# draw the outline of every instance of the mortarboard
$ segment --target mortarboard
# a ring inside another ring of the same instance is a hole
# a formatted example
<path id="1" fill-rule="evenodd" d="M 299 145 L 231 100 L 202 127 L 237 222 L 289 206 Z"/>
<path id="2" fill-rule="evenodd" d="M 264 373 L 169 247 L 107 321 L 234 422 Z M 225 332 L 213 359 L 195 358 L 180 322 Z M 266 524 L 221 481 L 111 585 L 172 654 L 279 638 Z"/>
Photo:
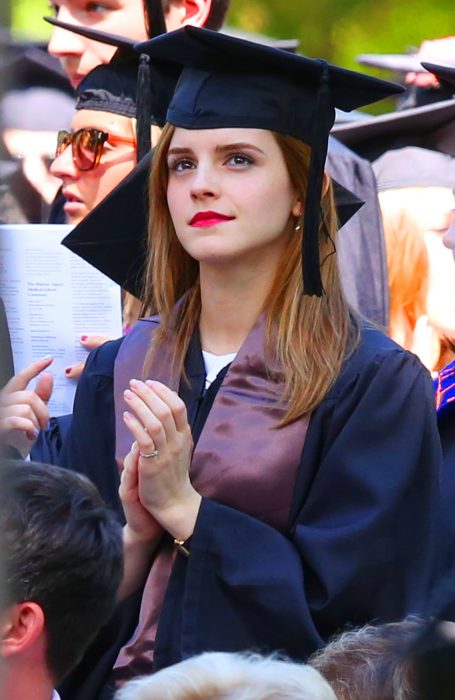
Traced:
<path id="1" fill-rule="evenodd" d="M 356 58 L 357 62 L 363 65 L 401 73 L 416 72 L 422 72 L 421 64 L 417 52 L 404 54 L 359 54 Z"/>
<path id="2" fill-rule="evenodd" d="M 148 187 L 153 150 L 142 159 L 131 173 L 91 212 L 63 239 L 62 244 L 104 273 L 137 298 L 141 298 L 143 287 L 143 273 L 145 269 L 147 249 Z M 364 203 L 351 192 L 334 181 L 334 190 L 340 226 L 347 222 Z"/>
<path id="3" fill-rule="evenodd" d="M 3 92 L 13 89 L 21 89 L 31 87 L 43 87 L 63 91 L 73 96 L 74 92 L 58 60 L 48 54 L 46 50 L 31 42 L 16 42 L 11 38 L 7 42 L 5 37 L 0 37 L 0 82 Z"/>
<path id="4" fill-rule="evenodd" d="M 180 71 L 175 64 L 157 59 L 153 60 L 137 51 L 134 41 L 128 38 L 60 21 L 46 16 L 45 20 L 54 25 L 96 41 L 114 46 L 117 50 L 110 62 L 96 67 L 85 77 L 78 87 L 77 92 L 78 97 L 76 109 L 95 109 L 123 114 L 137 119 L 137 148 L 139 161 L 150 149 L 150 124 L 164 125 L 167 107 L 173 93 Z"/>
<path id="5" fill-rule="evenodd" d="M 455 66 L 442 65 L 426 62 L 422 62 L 422 67 L 426 70 L 434 74 L 437 78 L 440 83 L 444 83 L 451 87 L 455 87 Z"/>
<path id="6" fill-rule="evenodd" d="M 409 147 L 400 149 L 389 150 L 376 160 L 373 164 L 373 168 L 376 178 L 379 192 L 392 189 L 420 186 L 427 187 L 444 187 L 452 189 L 455 184 L 455 158 L 435 151 L 417 147 Z"/>
<path id="7" fill-rule="evenodd" d="M 230 36 L 270 46 L 284 50 L 292 53 L 296 53 L 301 42 L 297 39 L 275 39 L 258 33 L 241 30 L 237 28 L 227 27 L 223 27 L 220 31 L 220 33 Z"/>
<path id="8" fill-rule="evenodd" d="M 167 119 L 172 125 L 188 129 L 208 129 L 228 127 L 260 128 L 291 135 L 311 145 L 311 159 L 304 216 L 304 229 L 302 262 L 305 294 L 321 296 L 323 292 L 320 273 L 319 248 L 320 207 L 324 166 L 326 157 L 329 132 L 335 118 L 335 107 L 347 112 L 404 90 L 400 86 L 331 65 L 324 61 L 291 54 L 279 49 L 239 39 L 208 30 L 189 26 L 137 45 L 138 50 L 154 58 L 175 62 L 183 69 L 168 110 Z"/>
<path id="9" fill-rule="evenodd" d="M 453 156 L 455 152 L 455 141 L 453 134 L 455 115 L 455 98 L 423 106 L 386 114 L 349 124 L 335 124 L 331 132 L 336 138 L 362 156 L 371 160 L 378 158 L 384 152 L 392 148 L 402 148 L 408 146 L 417 146 L 439 150 Z"/>

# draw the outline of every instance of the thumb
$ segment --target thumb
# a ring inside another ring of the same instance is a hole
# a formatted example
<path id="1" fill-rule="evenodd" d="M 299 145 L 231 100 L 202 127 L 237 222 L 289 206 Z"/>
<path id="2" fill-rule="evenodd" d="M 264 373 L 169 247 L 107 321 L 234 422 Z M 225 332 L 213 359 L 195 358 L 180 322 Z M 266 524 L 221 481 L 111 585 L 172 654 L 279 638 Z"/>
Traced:
<path id="1" fill-rule="evenodd" d="M 41 398 L 44 403 L 48 402 L 51 396 L 53 388 L 53 378 L 52 374 L 48 373 L 43 373 L 39 378 L 36 385 L 35 389 L 35 393 Z"/>

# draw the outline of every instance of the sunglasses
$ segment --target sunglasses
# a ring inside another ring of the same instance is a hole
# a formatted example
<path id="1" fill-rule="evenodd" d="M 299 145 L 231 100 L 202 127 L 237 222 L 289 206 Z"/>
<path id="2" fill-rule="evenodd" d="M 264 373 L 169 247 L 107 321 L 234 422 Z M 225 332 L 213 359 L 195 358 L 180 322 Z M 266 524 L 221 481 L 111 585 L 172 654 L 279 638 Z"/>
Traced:
<path id="1" fill-rule="evenodd" d="M 113 144 L 118 143 L 123 143 L 135 146 L 137 141 L 133 138 L 117 136 L 94 128 L 82 128 L 75 132 L 69 132 L 64 130 L 58 131 L 56 153 L 55 158 L 59 157 L 68 146 L 71 145 L 73 162 L 78 169 L 82 171 L 87 171 L 96 168 L 99 164 L 105 142 Z"/>

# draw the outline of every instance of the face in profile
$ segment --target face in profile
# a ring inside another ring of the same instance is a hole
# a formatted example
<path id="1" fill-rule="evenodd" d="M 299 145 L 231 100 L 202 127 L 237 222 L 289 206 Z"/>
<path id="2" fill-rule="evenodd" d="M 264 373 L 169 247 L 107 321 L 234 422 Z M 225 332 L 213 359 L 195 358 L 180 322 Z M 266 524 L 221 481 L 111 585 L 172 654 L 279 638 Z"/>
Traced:
<path id="1" fill-rule="evenodd" d="M 449 227 L 444 235 L 443 240 L 444 245 L 450 250 L 451 250 L 455 261 L 455 209 L 453 209 L 451 217 L 451 222 Z M 455 198 L 455 189 L 453 193 Z"/>
<path id="2" fill-rule="evenodd" d="M 452 245 L 455 249 L 454 235 L 448 231 L 455 226 L 455 197 L 449 188 L 427 188 L 428 195 L 431 199 L 431 204 L 428 208 L 428 220 L 424 234 L 424 238 L 429 258 L 429 288 L 427 300 L 428 315 L 431 325 L 437 330 L 441 337 L 446 338 L 453 343 L 455 339 L 455 263 L 453 255 L 447 244 L 452 240 Z"/>
<path id="3" fill-rule="evenodd" d="M 62 193 L 66 200 L 64 208 L 68 223 L 76 225 L 111 192 L 134 167 L 136 160 L 135 137 L 133 120 L 125 116 L 106 112 L 87 110 L 80 110 L 75 113 L 72 123 L 72 134 L 67 134 L 56 158 L 51 167 L 51 173 L 63 182 Z"/>
<path id="4" fill-rule="evenodd" d="M 53 3 L 54 15 L 61 21 L 135 39 L 139 41 L 147 39 L 143 6 L 142 0 L 100 0 L 99 2 L 90 0 L 59 0 L 58 4 Z M 59 59 L 74 88 L 78 86 L 84 76 L 98 65 L 109 62 L 115 51 L 114 47 L 90 40 L 66 30 L 55 27 L 52 32 L 48 48 L 49 53 Z"/>
<path id="5" fill-rule="evenodd" d="M 58 20 L 71 24 L 90 28 L 140 41 L 145 41 L 148 37 L 145 21 L 143 0 L 61 0 L 52 3 L 53 13 Z M 58 27 L 54 27 L 48 47 L 49 53 L 59 59 L 73 87 L 77 88 L 83 77 L 98 65 L 109 62 L 115 52 L 115 48 L 83 37 Z M 189 3 L 182 0 L 174 0 L 168 4 L 165 14 L 166 27 L 170 31 L 176 29 L 188 23 L 197 26 L 203 26 L 210 12 L 212 0 L 193 0 Z"/>
<path id="6" fill-rule="evenodd" d="M 285 243 L 283 233 L 292 219 L 301 213 L 301 205 L 293 188 L 281 149 L 271 132 L 258 129 L 229 128 L 206 130 L 190 130 L 176 128 L 170 143 L 167 158 L 169 176 L 167 192 L 169 210 L 178 237 L 185 250 L 200 263 L 225 264 L 231 260 L 248 261 L 258 271 L 261 265 L 274 265 L 281 254 Z"/>

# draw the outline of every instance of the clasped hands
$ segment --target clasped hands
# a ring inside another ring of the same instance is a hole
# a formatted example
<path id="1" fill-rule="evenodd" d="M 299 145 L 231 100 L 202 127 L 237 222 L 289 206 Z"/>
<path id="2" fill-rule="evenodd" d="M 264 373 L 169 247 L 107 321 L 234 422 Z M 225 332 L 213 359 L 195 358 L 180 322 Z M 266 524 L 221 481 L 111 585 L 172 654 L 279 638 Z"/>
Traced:
<path id="1" fill-rule="evenodd" d="M 191 484 L 189 474 L 193 445 L 185 404 L 177 394 L 160 382 L 148 380 L 144 382 L 133 378 L 123 396 L 129 409 L 123 413 L 123 418 L 134 440 L 131 450 L 125 458 L 119 492 L 125 512 L 130 539 L 145 542 L 157 539 L 165 529 L 173 538 L 186 539 L 193 533 L 201 501 L 201 497 Z M 152 457 L 142 455 L 151 455 L 156 450 L 159 455 Z"/>

